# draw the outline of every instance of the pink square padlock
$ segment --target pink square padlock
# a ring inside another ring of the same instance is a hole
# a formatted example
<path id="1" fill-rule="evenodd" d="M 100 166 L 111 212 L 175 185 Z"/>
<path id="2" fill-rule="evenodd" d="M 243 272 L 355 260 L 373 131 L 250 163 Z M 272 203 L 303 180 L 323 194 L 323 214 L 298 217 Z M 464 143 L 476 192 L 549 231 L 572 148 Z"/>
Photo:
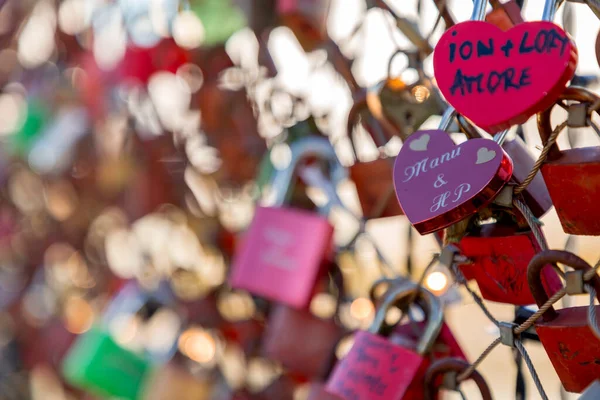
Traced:
<path id="1" fill-rule="evenodd" d="M 332 247 L 333 228 L 326 218 L 318 214 L 302 210 L 274 207 L 258 207 L 254 218 L 233 260 L 229 282 L 233 288 L 245 290 L 255 295 L 296 308 L 306 308 L 309 304 L 317 281 L 322 270 L 323 261 L 327 258 Z"/>

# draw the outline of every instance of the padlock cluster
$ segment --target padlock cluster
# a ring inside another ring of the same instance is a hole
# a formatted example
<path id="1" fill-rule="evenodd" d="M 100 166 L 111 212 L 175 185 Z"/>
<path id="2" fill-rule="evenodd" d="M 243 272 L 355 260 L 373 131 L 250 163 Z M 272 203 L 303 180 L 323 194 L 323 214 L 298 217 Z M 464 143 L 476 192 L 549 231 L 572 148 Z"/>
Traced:
<path id="1" fill-rule="evenodd" d="M 570 1 L 546 0 L 535 19 L 522 0 L 415 1 L 417 17 L 408 17 L 410 5 L 390 0 L 359 0 L 365 11 L 343 39 L 337 26 L 351 7 L 346 0 L 153 0 L 100 2 L 89 0 L 42 1 L 0 0 L 0 400 L 435 400 L 452 390 L 465 398 L 528 398 L 535 390 L 542 399 L 556 398 L 558 391 L 581 394 L 581 399 L 600 399 L 599 261 L 593 265 L 573 242 L 600 237 L 600 211 L 595 196 L 600 186 L 600 146 L 580 147 L 580 139 L 597 144 L 600 97 L 593 89 L 598 77 L 578 75 L 579 53 L 574 37 L 574 15 L 600 16 L 600 5 L 590 0 L 575 13 Z M 372 85 L 358 64 L 382 43 L 359 45 L 373 29 L 370 19 L 382 22 L 394 49 L 383 67 L 385 78 Z M 511 349 L 516 366 L 515 390 L 505 388 L 507 370 L 486 371 L 484 361 L 501 345 Z M 472 301 L 492 328 L 490 342 L 474 316 L 458 321 L 445 311 Z M 568 241 L 563 250 L 549 248 L 547 218 L 555 214 Z M 460 340 L 464 326 L 475 333 L 483 353 L 472 352 L 475 342 Z M 514 318 L 498 319 L 489 305 L 514 309 Z M 540 376 L 534 366 L 550 364 L 559 380 Z M 389 222 L 407 228 L 401 232 L 373 229 Z M 544 354 L 529 355 L 528 346 L 544 347 Z M 405 266 L 389 255 L 406 252 Z M 573 306 L 568 299 L 580 294 L 584 305 Z M 467 4 L 471 18 L 456 18 Z M 600 66 L 600 33 L 595 43 Z"/>

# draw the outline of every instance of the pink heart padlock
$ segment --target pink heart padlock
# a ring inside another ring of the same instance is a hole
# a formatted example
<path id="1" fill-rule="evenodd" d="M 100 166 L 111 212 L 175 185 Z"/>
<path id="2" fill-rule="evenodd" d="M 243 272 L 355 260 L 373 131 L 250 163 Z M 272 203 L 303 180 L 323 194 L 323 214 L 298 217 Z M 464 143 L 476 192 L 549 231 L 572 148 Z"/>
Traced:
<path id="1" fill-rule="evenodd" d="M 422 234 L 430 233 L 447 227 L 475 213 L 490 202 L 499 192 L 512 176 L 513 165 L 509 157 L 495 141 L 484 139 L 471 139 L 457 146 L 444 130 L 428 130 L 415 133 L 406 140 L 396 160 L 394 168 L 394 186 L 399 203 L 412 225 Z"/>
<path id="2" fill-rule="evenodd" d="M 556 101 L 575 72 L 578 56 L 576 46 L 569 36 L 559 26 L 547 21 L 528 22 L 519 24 L 505 32 L 492 24 L 480 21 L 468 21 L 456 25 L 445 32 L 436 46 L 434 56 L 434 68 L 436 81 L 446 100 L 461 114 L 483 129 L 491 133 L 506 129 L 515 124 L 524 123 L 531 116 L 546 109 Z"/>

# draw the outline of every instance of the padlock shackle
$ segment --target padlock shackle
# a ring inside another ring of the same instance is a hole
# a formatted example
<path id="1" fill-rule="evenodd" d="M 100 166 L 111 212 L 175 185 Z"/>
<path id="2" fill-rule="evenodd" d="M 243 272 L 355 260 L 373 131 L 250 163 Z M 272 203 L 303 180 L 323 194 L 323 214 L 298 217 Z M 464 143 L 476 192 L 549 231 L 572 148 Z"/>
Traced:
<path id="1" fill-rule="evenodd" d="M 428 369 L 425 375 L 424 384 L 424 400 L 435 400 L 440 387 L 435 387 L 435 381 L 438 376 L 449 372 L 453 372 L 459 374 L 470 368 L 470 363 L 462 359 L 456 358 L 446 358 L 435 361 Z M 474 381 L 479 389 L 481 396 L 483 400 L 493 400 L 490 389 L 482 375 L 478 371 L 474 370 L 471 374 L 468 379 Z"/>
<path id="2" fill-rule="evenodd" d="M 577 270 L 587 271 L 593 269 L 587 262 L 576 255 L 567 251 L 557 250 L 544 250 L 534 256 L 531 260 L 527 269 L 527 275 L 529 287 L 538 307 L 541 307 L 548 301 L 549 297 L 542 284 L 541 275 L 542 269 L 549 264 L 560 263 Z M 554 308 L 550 307 L 541 317 L 546 323 L 556 318 L 558 314 Z M 597 294 L 597 298 L 600 302 L 600 277 L 596 273 L 589 283 L 593 284 Z"/>
<path id="3" fill-rule="evenodd" d="M 421 339 L 416 346 L 416 352 L 421 355 L 426 354 L 431 348 L 439 335 L 443 322 L 443 311 L 441 303 L 438 297 L 425 288 L 418 286 L 412 282 L 408 281 L 391 288 L 386 293 L 377 311 L 373 322 L 367 331 L 377 335 L 385 325 L 385 318 L 388 310 L 397 303 L 408 298 L 417 292 L 417 297 L 423 300 L 424 304 L 427 308 L 424 313 L 427 315 L 427 322 Z"/>
<path id="4" fill-rule="evenodd" d="M 558 101 L 565 100 L 577 101 L 581 103 L 593 103 L 600 100 L 600 97 L 594 93 L 584 88 L 571 86 L 566 88 L 559 97 Z M 551 123 L 551 115 L 554 107 L 552 106 L 537 115 L 537 121 L 538 129 L 543 145 L 546 146 L 553 130 Z M 556 142 L 549 150 L 547 160 L 551 161 L 557 159 L 561 156 L 561 152 Z"/>
<path id="5" fill-rule="evenodd" d="M 280 207 L 284 205 L 294 179 L 297 178 L 297 169 L 301 162 L 311 157 L 328 161 L 330 178 L 336 184 L 347 177 L 347 171 L 340 163 L 334 148 L 328 138 L 319 136 L 309 136 L 290 143 L 291 159 L 287 167 L 282 170 L 277 170 L 271 182 L 272 189 L 274 192 L 274 197 L 268 206 Z"/>
<path id="6" fill-rule="evenodd" d="M 372 303 L 375 304 L 382 298 L 385 297 L 386 293 L 395 285 L 399 285 L 404 284 L 411 281 L 409 279 L 401 277 L 395 278 L 388 278 L 384 277 L 376 280 L 371 286 L 369 293 L 369 297 Z M 383 285 L 389 285 L 388 289 L 379 297 L 376 296 L 376 290 Z"/>

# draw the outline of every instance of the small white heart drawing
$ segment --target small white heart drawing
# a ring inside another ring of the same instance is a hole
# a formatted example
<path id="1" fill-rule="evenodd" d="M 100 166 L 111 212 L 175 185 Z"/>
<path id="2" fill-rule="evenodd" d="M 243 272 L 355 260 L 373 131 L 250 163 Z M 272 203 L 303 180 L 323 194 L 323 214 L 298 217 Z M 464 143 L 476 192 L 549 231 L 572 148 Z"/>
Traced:
<path id="1" fill-rule="evenodd" d="M 486 148 L 480 148 L 477 153 L 477 159 L 476 164 L 482 164 L 490 161 L 494 159 L 497 153 L 493 150 L 489 150 Z"/>
<path id="2" fill-rule="evenodd" d="M 430 138 L 429 134 L 424 134 L 418 139 L 416 139 L 410 142 L 409 147 L 411 150 L 416 151 L 425 151 L 427 150 L 427 146 L 430 140 Z"/>

